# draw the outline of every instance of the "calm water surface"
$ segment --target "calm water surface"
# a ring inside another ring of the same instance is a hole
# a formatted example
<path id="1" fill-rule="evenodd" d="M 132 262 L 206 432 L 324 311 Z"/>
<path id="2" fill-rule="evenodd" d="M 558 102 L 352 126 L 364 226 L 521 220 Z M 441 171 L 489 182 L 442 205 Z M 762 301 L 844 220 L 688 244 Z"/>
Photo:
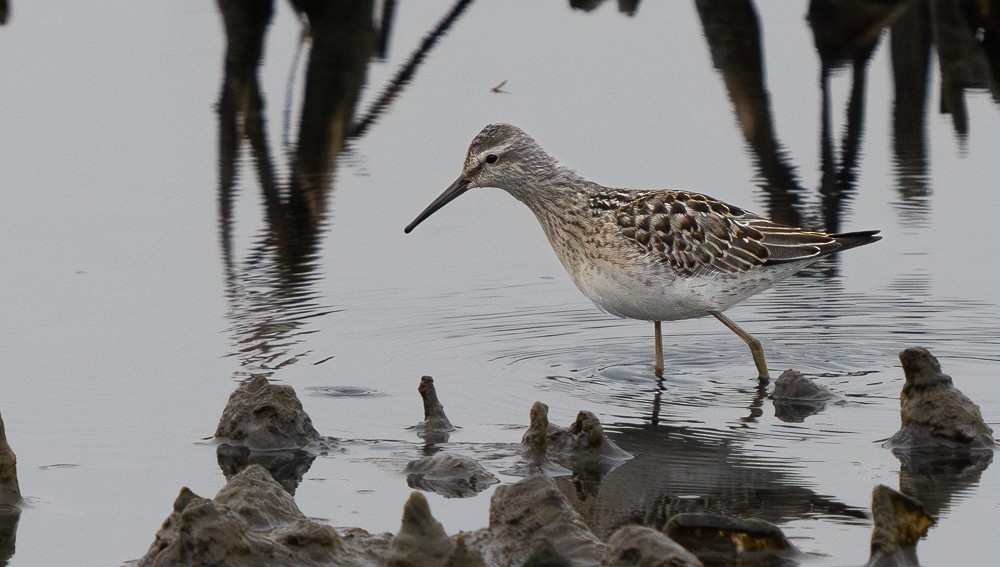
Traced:
<path id="1" fill-rule="evenodd" d="M 1000 420 L 1000 313 L 995 256 L 1000 115 L 989 65 L 952 2 L 903 2 L 902 8 L 808 15 L 808 3 L 647 2 L 629 16 L 609 2 L 587 12 L 560 2 L 429 2 L 346 6 L 313 22 L 310 41 L 290 5 L 275 2 L 271 16 L 240 3 L 13 2 L 0 35 L 0 242 L 0 343 L 0 407 L 27 500 L 16 529 L 10 565 L 115 565 L 143 555 L 182 485 L 210 497 L 225 483 L 210 438 L 229 394 L 243 378 L 259 373 L 295 387 L 319 431 L 345 440 L 342 452 L 316 458 L 295 496 L 304 513 L 337 525 L 396 532 L 408 487 L 401 469 L 426 449 L 410 427 L 423 417 L 416 389 L 421 375 L 432 374 L 456 431 L 444 450 L 472 455 L 508 483 L 519 478 L 518 443 L 533 400 L 547 403 L 553 423 L 568 424 L 579 409 L 593 410 L 633 458 L 597 483 L 565 490 L 596 530 L 687 508 L 761 517 L 779 524 L 814 564 L 862 564 L 868 556 L 870 492 L 879 483 L 908 489 L 939 519 L 918 551 L 926 564 L 977 564 L 983 527 L 1000 521 L 1000 476 L 986 465 L 929 476 L 906 468 L 880 443 L 898 429 L 899 350 L 928 346 L 995 428 Z M 467 144 L 484 124 L 517 123 L 577 173 L 610 186 L 689 188 L 807 228 L 884 231 L 881 243 L 844 254 L 730 310 L 730 316 L 763 341 L 774 371 L 792 367 L 813 376 L 847 400 L 797 422 L 777 418 L 741 341 L 711 318 L 665 324 L 666 380 L 653 379 L 651 325 L 602 315 L 571 285 L 528 210 L 500 190 L 473 191 L 405 237 L 401 229 L 458 175 Z M 491 490 L 466 500 L 429 495 L 432 510 L 450 533 L 485 526 Z"/>

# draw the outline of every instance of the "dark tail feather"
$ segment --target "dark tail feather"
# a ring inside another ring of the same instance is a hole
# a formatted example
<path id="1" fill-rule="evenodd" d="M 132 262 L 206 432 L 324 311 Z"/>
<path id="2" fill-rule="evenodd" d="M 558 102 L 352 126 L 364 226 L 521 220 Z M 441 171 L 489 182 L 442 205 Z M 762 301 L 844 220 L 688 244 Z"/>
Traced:
<path id="1" fill-rule="evenodd" d="M 831 235 L 840 245 L 836 252 L 872 243 L 882 239 L 878 234 L 880 230 L 872 230 L 870 231 L 862 231 Z"/>

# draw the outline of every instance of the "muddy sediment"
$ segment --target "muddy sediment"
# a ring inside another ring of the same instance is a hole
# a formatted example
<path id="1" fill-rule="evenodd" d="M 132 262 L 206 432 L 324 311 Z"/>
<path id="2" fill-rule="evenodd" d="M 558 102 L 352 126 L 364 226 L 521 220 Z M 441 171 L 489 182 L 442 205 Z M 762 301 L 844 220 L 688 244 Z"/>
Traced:
<path id="1" fill-rule="evenodd" d="M 456 429 L 448 418 L 444 411 L 444 407 L 438 398 L 433 378 L 429 376 L 422 376 L 417 390 L 422 399 L 424 414 L 424 419 L 413 428 L 421 438 L 430 443 L 443 443 L 448 441 L 449 434 Z"/>
<path id="2" fill-rule="evenodd" d="M 139 567 L 152 567 L 187 564 L 213 565 L 314 566 L 369 565 L 388 549 L 389 539 L 386 535 L 362 537 L 356 533 L 349 545 L 333 527 L 310 520 L 299 509 L 291 496 L 259 465 L 251 465 L 232 478 L 212 500 L 201 497 L 184 487 L 175 501 L 173 510 L 161 527 L 148 551 L 138 562 Z"/>
<path id="3" fill-rule="evenodd" d="M 605 435 L 599 420 L 592 412 L 581 410 L 572 424 L 566 428 L 550 423 L 548 417 L 548 408 L 544 403 L 536 401 L 530 410 L 528 431 L 522 436 L 522 447 L 534 457 L 558 456 L 580 459 L 590 458 L 595 459 L 628 460 L 631 455 L 619 447 Z"/>
<path id="4" fill-rule="evenodd" d="M 411 428 L 426 442 L 425 451 L 431 453 L 410 462 L 403 469 L 408 486 L 420 490 L 437 493 L 448 498 L 473 496 L 499 482 L 496 476 L 487 470 L 476 460 L 463 455 L 440 451 L 438 446 L 447 443 L 450 433 L 456 429 L 447 416 L 437 394 L 433 378 L 425 375 L 421 377 L 418 389 L 423 404 L 424 418 L 421 422 Z"/>
<path id="5" fill-rule="evenodd" d="M 327 452 L 336 446 L 336 440 L 319 434 L 291 386 L 272 384 L 265 378 L 258 376 L 240 385 L 231 395 L 221 417 L 214 436 L 220 443 L 217 448 L 218 465 L 228 480 L 252 464 L 262 465 L 292 496 L 317 454 Z"/>
<path id="6" fill-rule="evenodd" d="M 782 421 L 797 423 L 802 422 L 808 417 L 824 410 L 830 403 L 843 403 L 839 396 L 824 386 L 795 370 L 789 369 L 782 373 L 774 384 L 774 390 L 771 396 L 775 410 L 775 416 Z"/>
<path id="7" fill-rule="evenodd" d="M 963 449 L 991 449 L 995 447 L 992 429 L 986 425 L 979 407 L 953 385 L 952 377 L 942 373 L 939 361 L 924 347 L 907 348 L 899 354 L 905 377 L 905 383 L 900 395 L 901 407 L 901 428 L 889 441 L 889 446 L 900 449 L 913 450 Z"/>
<path id="8" fill-rule="evenodd" d="M 244 446 L 252 450 L 288 450 L 313 448 L 326 444 L 332 444 L 333 440 L 320 435 L 313 426 L 292 386 L 272 384 L 265 378 L 258 376 L 243 384 L 232 393 L 222 415 L 215 434 L 215 438 L 233 444 Z"/>
<path id="9" fill-rule="evenodd" d="M 917 542 L 926 535 L 927 531 L 935 522 L 925 509 L 922 503 L 917 500 L 883 485 L 879 485 L 873 490 L 872 501 L 872 509 L 874 526 L 871 541 L 871 555 L 868 567 L 896 567 L 914 565 L 919 565 L 916 550 Z"/>
<path id="10" fill-rule="evenodd" d="M 794 402 L 823 402 L 839 399 L 837 395 L 826 387 L 805 376 L 801 372 L 790 369 L 783 372 L 775 382 L 772 397 L 773 401 Z"/>
<path id="11" fill-rule="evenodd" d="M 7 440 L 4 424 L 0 415 L 0 506 L 6 506 L 19 504 L 22 500 L 17 475 L 16 456 L 9 444 Z"/>
<path id="12" fill-rule="evenodd" d="M 955 495 L 961 494 L 979 484 L 982 473 L 992 463 L 996 446 L 992 430 L 984 421 L 980 408 L 955 386 L 952 378 L 942 372 L 939 361 L 925 348 L 916 347 L 902 350 L 899 355 L 906 380 L 900 394 L 901 427 L 885 445 L 891 448 L 893 454 L 900 462 L 900 491 L 919 500 L 930 514 L 938 515 L 947 509 Z"/>
<path id="13" fill-rule="evenodd" d="M 647 527 L 635 525 L 629 525 L 616 530 L 608 540 L 606 549 L 602 561 L 602 566 L 670 567 L 702 567 L 703 563 L 693 554 L 663 532 Z"/>
<path id="14" fill-rule="evenodd" d="M 801 555 L 777 526 L 757 517 L 686 511 L 668 501 L 652 501 L 650 512 L 663 511 L 662 523 L 657 515 L 617 519 L 601 533 L 580 513 L 615 510 L 589 506 L 617 493 L 601 483 L 604 477 L 632 457 L 607 438 L 595 414 L 582 410 L 569 428 L 550 424 L 546 405 L 537 401 L 530 410 L 530 424 L 520 447 L 531 472 L 523 480 L 498 487 L 491 498 L 488 526 L 449 536 L 421 492 L 413 492 L 403 508 L 398 534 L 371 534 L 360 528 L 335 529 L 305 517 L 294 502 L 294 487 L 310 464 L 275 457 L 297 451 L 315 459 L 315 453 L 304 450 L 333 442 L 316 432 L 292 389 L 258 379 L 241 385 L 230 399 L 216 434 L 218 438 L 239 442 L 237 455 L 227 468 L 219 458 L 229 481 L 211 501 L 183 488 L 140 566 L 173 565 L 196 557 L 201 564 L 338 566 L 517 567 L 528 565 L 616 566 L 621 565 L 693 567 L 705 564 L 795 564 Z M 944 440 L 942 447 L 992 448 L 991 430 L 983 422 L 978 407 L 958 391 L 925 349 L 908 349 L 901 354 L 908 380 L 901 397 L 903 427 L 893 441 L 921 441 L 913 446 L 925 449 L 927 439 Z M 448 496 L 471 496 L 499 480 L 476 460 L 448 451 L 446 434 L 455 429 L 444 413 L 431 377 L 423 377 L 418 389 L 424 402 L 424 420 L 416 429 L 420 437 L 436 436 L 423 450 L 433 453 L 409 462 L 401 471 L 410 486 Z M 916 565 L 916 544 L 934 521 L 919 500 L 879 485 L 872 494 L 873 526 L 870 566 Z M 788 386 L 776 392 L 776 400 L 831 401 L 839 397 L 801 381 L 801 375 L 788 374 Z M 550 460 L 565 464 L 560 480 L 541 473 Z M 245 455 L 269 455 L 271 466 L 264 468 Z M 274 477 L 283 469 L 288 477 L 279 483 Z M 567 493 L 566 478 L 574 488 Z"/>
<path id="15" fill-rule="evenodd" d="M 16 457 L 6 438 L 6 433 L 2 417 L 0 415 L 0 565 L 6 565 L 9 559 L 14 555 L 16 548 L 16 532 L 21 513 L 20 505 L 22 500 L 17 474 Z"/>
<path id="16" fill-rule="evenodd" d="M 777 526 L 761 519 L 739 517 L 700 513 L 684 513 L 673 516 L 667 523 L 665 531 L 670 538 L 705 561 L 720 562 L 732 558 L 740 558 L 742 563 L 763 565 L 780 564 L 800 554 Z"/>
<path id="17" fill-rule="evenodd" d="M 385 559 L 385 567 L 446 567 L 457 546 L 448 536 L 444 528 L 432 515 L 426 498 L 420 492 L 414 492 L 404 505 L 400 530 L 392 540 Z"/>
<path id="18" fill-rule="evenodd" d="M 581 410 L 570 427 L 561 427 L 549 422 L 547 405 L 537 400 L 532 406 L 529 415 L 529 428 L 522 437 L 521 448 L 529 472 L 542 472 L 559 478 L 558 482 L 566 497 L 573 498 L 563 485 L 568 481 L 574 487 L 572 491 L 587 495 L 595 495 L 599 493 L 602 479 L 609 473 L 631 458 L 631 454 L 623 450 L 606 436 L 598 419 L 591 411 Z"/>
<path id="19" fill-rule="evenodd" d="M 776 526 L 762 520 L 706 514 L 680 514 L 670 519 L 664 531 L 637 525 L 622 526 L 604 542 L 590 530 L 549 477 L 537 474 L 498 489 L 491 500 L 489 526 L 449 536 L 433 515 L 425 496 L 414 491 L 404 506 L 398 534 L 371 534 L 358 528 L 338 530 L 305 517 L 287 492 L 261 467 L 252 465 L 231 479 L 212 501 L 183 489 L 146 555 L 137 563 L 140 567 L 183 564 L 195 556 L 203 565 L 257 565 L 437 567 L 519 567 L 526 565 L 618 566 L 623 565 L 694 567 L 704 564 L 774 565 L 795 563 L 801 555 Z M 876 487 L 872 500 L 874 523 L 871 566 L 916 565 L 916 544 L 933 522 L 919 502 L 885 487 Z"/>
<path id="20" fill-rule="evenodd" d="M 411 488 L 438 493 L 446 497 L 467 497 L 472 496 L 499 482 L 497 477 L 472 458 L 461 455 L 441 452 L 409 462 L 403 469 L 408 484 Z"/>
<path id="21" fill-rule="evenodd" d="M 531 552 L 547 543 L 562 557 L 581 567 L 599 564 L 605 548 L 604 543 L 594 535 L 560 492 L 551 478 L 540 474 L 534 474 L 516 483 L 499 487 L 491 500 L 488 528 L 481 532 L 481 537 L 478 541 L 488 552 L 483 555 L 488 558 L 505 559 L 502 565 L 514 565 L 523 563 Z"/>

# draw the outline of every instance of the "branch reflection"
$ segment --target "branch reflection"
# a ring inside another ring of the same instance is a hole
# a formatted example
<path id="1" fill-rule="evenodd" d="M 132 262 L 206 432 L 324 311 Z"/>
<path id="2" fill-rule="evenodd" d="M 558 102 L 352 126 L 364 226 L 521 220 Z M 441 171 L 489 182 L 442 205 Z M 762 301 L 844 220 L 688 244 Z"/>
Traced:
<path id="1" fill-rule="evenodd" d="M 241 360 L 241 376 L 268 375 L 310 353 L 294 351 L 301 335 L 312 332 L 304 328 L 305 321 L 336 311 L 323 303 L 314 286 L 318 277 L 315 270 L 327 209 L 327 199 L 333 188 L 338 159 L 345 150 L 350 137 L 361 137 L 387 108 L 413 75 L 425 56 L 472 0 L 460 0 L 422 43 L 409 62 L 388 85 L 369 113 L 356 120 L 357 103 L 367 80 L 368 66 L 373 59 L 385 57 L 395 10 L 394 2 L 383 3 L 380 20 L 376 22 L 374 1 L 325 2 L 318 0 L 292 0 L 291 4 L 306 24 L 309 46 L 296 139 L 281 150 L 277 159 L 269 143 L 265 106 L 257 73 L 264 60 L 264 40 L 275 9 L 272 0 L 217 0 L 227 39 L 223 84 L 217 108 L 219 119 L 219 189 L 218 221 L 232 334 L 236 342 L 235 355 Z M 234 211 L 242 153 L 246 152 L 262 192 L 265 227 L 256 237 L 247 257 L 237 261 L 234 245 Z"/>
<path id="2" fill-rule="evenodd" d="M 924 127 L 931 45 L 935 46 L 941 68 L 942 112 L 950 114 L 960 141 L 967 139 L 969 123 L 963 95 L 969 89 L 988 89 L 1000 101 L 997 78 L 1000 65 L 1000 17 L 985 4 L 960 0 L 905 0 L 881 2 L 862 0 L 811 0 L 807 15 L 819 57 L 821 105 L 819 208 L 813 215 L 802 209 L 800 196 L 803 192 L 794 170 L 774 131 L 769 96 L 764 80 L 761 33 L 754 4 L 749 1 L 695 0 L 714 65 L 723 78 L 737 120 L 755 162 L 772 218 L 781 222 L 833 232 L 840 231 L 842 213 L 857 187 L 865 117 L 867 70 L 884 31 L 891 29 L 891 58 L 894 84 L 893 143 L 902 221 L 907 224 L 926 223 L 929 191 Z M 850 70 L 851 86 L 846 108 L 845 127 L 838 146 L 834 141 L 831 77 L 844 67 Z"/>

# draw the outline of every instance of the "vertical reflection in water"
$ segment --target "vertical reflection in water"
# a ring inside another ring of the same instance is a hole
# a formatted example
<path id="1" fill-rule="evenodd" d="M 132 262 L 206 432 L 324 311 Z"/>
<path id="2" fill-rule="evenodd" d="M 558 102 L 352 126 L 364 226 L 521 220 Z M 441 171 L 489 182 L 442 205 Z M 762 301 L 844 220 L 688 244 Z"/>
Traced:
<path id="1" fill-rule="evenodd" d="M 803 216 L 800 203 L 803 191 L 792 165 L 777 139 L 773 126 L 768 92 L 765 86 L 760 27 L 754 6 L 747 0 L 696 0 L 696 6 L 711 53 L 714 67 L 721 72 L 738 122 L 756 165 L 768 199 L 768 217 L 785 224 L 834 232 L 840 230 L 840 218 L 845 199 L 853 191 L 863 129 L 866 68 L 877 43 L 881 30 L 895 18 L 900 9 L 897 4 L 875 5 L 861 1 L 848 2 L 814 1 L 810 3 L 809 18 L 822 64 L 821 85 L 822 95 L 821 167 L 821 224 Z M 840 163 L 835 165 L 835 154 L 831 137 L 829 78 L 833 70 L 847 63 L 853 68 L 852 90 L 847 110 L 847 126 L 841 146 Z M 832 257 L 808 269 L 803 275 L 835 276 L 837 257 Z"/>
<path id="2" fill-rule="evenodd" d="M 996 100 L 1000 100 L 1000 85 L 997 80 L 1000 69 L 1000 15 L 985 4 L 955 0 L 935 0 L 930 2 L 911 2 L 892 26 L 892 58 L 895 99 L 893 123 L 895 164 L 898 178 L 902 222 L 909 225 L 922 226 L 927 223 L 930 190 L 929 185 L 925 124 L 931 46 L 935 45 L 941 72 L 941 112 L 950 115 L 960 143 L 965 144 L 969 131 L 968 116 L 964 96 L 966 89 L 989 89 Z"/>
<path id="3" fill-rule="evenodd" d="M 392 79 L 386 88 L 364 116 L 358 120 L 351 130 L 351 136 L 362 136 L 375 121 L 390 105 L 412 79 L 417 69 L 438 41 L 451 27 L 471 4 L 473 0 L 458 0 L 447 14 L 442 18 L 431 32 L 422 40 L 421 44 L 408 61 Z"/>
<path id="4" fill-rule="evenodd" d="M 989 9 L 989 4 L 959 0 L 892 0 L 881 2 L 862 0 L 810 0 L 808 18 L 821 63 L 821 172 L 820 186 L 822 227 L 817 227 L 800 209 L 801 190 L 793 168 L 775 137 L 768 94 L 764 83 L 760 28 L 754 6 L 750 1 L 695 0 L 715 69 L 722 75 L 740 127 L 768 193 L 771 218 L 787 224 L 839 232 L 843 209 L 855 190 L 863 135 L 867 70 L 883 30 L 892 25 L 892 59 L 895 94 L 893 142 L 903 221 L 918 225 L 926 222 L 929 186 L 925 125 L 931 39 L 938 50 L 942 79 L 942 112 L 951 114 L 960 140 L 964 142 L 968 129 L 964 92 L 971 88 L 989 89 L 1000 102 L 1000 11 Z M 851 70 L 851 85 L 844 131 L 838 147 L 834 140 L 830 85 L 831 76 L 844 67 Z"/>
<path id="5" fill-rule="evenodd" d="M 320 0 L 294 0 L 307 16 L 312 32 L 312 44 L 307 65 L 298 139 L 292 159 L 292 171 L 289 183 L 289 208 L 303 216 L 302 220 L 315 229 L 325 212 L 326 198 L 331 188 L 337 157 L 342 151 L 355 114 L 355 107 L 367 77 L 367 66 L 374 53 L 375 37 L 372 1 L 338 2 L 331 3 Z"/>
<path id="6" fill-rule="evenodd" d="M 928 220 L 928 198 L 930 191 L 927 172 L 925 117 L 929 76 L 930 46 L 929 10 L 926 2 L 910 2 L 891 27 L 891 55 L 894 90 L 893 127 L 893 146 L 901 222 L 908 226 L 924 226 Z"/>
<path id="7" fill-rule="evenodd" d="M 588 12 L 592 11 L 604 3 L 606 0 L 570 0 L 570 4 L 571 8 Z M 618 0 L 618 11 L 633 17 L 636 13 L 638 8 L 639 0 Z"/>
<path id="8" fill-rule="evenodd" d="M 284 134 L 289 175 L 279 178 L 269 147 L 264 105 L 257 74 L 263 59 L 264 36 L 273 15 L 273 0 L 217 0 L 227 38 L 224 81 L 218 105 L 219 123 L 219 220 L 229 318 L 243 375 L 271 375 L 277 368 L 294 362 L 307 352 L 293 352 L 300 335 L 310 332 L 301 327 L 306 320 L 333 312 L 320 302 L 314 287 L 320 239 L 326 220 L 326 200 L 333 187 L 338 158 L 349 138 L 363 135 L 408 83 L 427 54 L 472 2 L 459 0 L 430 33 L 365 116 L 355 121 L 357 101 L 366 82 L 368 65 L 374 57 L 385 58 L 396 3 L 385 2 L 376 30 L 373 0 L 330 2 L 323 0 L 292 0 L 293 9 L 308 22 L 309 58 L 306 65 L 301 108 L 296 141 L 292 144 L 286 127 Z M 266 227 L 259 233 L 247 258 L 238 263 L 233 248 L 233 213 L 239 157 L 245 141 L 263 196 Z"/>
<path id="9" fill-rule="evenodd" d="M 993 94 L 994 101 L 1000 102 L 1000 10 L 996 9 L 996 3 L 991 4 L 981 2 L 973 5 L 970 11 L 972 19 L 972 29 L 986 58 L 991 72 L 990 89 Z"/>
<path id="10" fill-rule="evenodd" d="M 306 353 L 293 353 L 304 320 L 331 312 L 319 302 L 313 284 L 318 277 L 314 272 L 327 198 L 332 186 L 337 157 L 343 149 L 374 46 L 372 1 L 334 3 L 294 1 L 295 9 L 306 15 L 312 32 L 297 143 L 289 158 L 290 176 L 280 179 L 273 164 L 257 73 L 262 62 L 264 37 L 274 11 L 272 1 L 218 0 L 227 38 L 225 74 L 218 106 L 220 137 L 219 225 L 232 333 L 237 343 L 235 355 L 240 358 L 244 372 L 268 374 Z M 238 159 L 245 140 L 263 194 L 265 226 L 246 259 L 240 262 L 233 257 L 233 215 Z"/>
<path id="11" fill-rule="evenodd" d="M 747 416 L 740 419 L 740 428 L 746 428 L 748 424 L 756 423 L 763 414 L 763 409 L 764 401 L 769 393 L 766 384 L 759 383 L 755 389 L 755 394 L 747 408 L 749 412 Z"/>
<path id="12" fill-rule="evenodd" d="M 380 60 L 384 61 L 388 58 L 389 46 L 392 29 L 392 24 L 395 18 L 396 3 L 395 0 L 383 0 L 382 12 L 379 21 L 379 31 L 376 52 L 376 57 Z"/>
<path id="13" fill-rule="evenodd" d="M 931 0 L 930 5 L 931 23 L 941 71 L 941 112 L 951 115 L 954 128 L 960 141 L 964 143 L 969 133 L 968 116 L 964 96 L 966 89 L 991 89 L 995 100 L 1000 100 L 1000 88 L 996 77 L 992 75 L 990 65 L 976 35 L 980 29 L 985 41 L 985 26 L 989 25 L 990 6 L 996 9 L 995 3 L 986 3 L 977 7 L 974 2 L 959 2 L 955 0 Z M 992 15 L 993 33 L 997 31 L 997 15 Z M 998 66 L 996 54 L 994 53 L 994 66 Z"/>
<path id="14" fill-rule="evenodd" d="M 882 31 L 896 18 L 904 6 L 903 2 L 876 3 L 863 1 L 812 0 L 809 6 L 808 21 L 813 32 L 815 45 L 821 59 L 821 76 L 820 83 L 822 96 L 821 171 L 820 191 L 825 230 L 833 232 L 840 232 L 840 218 L 845 200 L 854 192 L 864 123 L 864 103 L 868 66 Z M 833 71 L 846 66 L 851 68 L 851 92 L 847 108 L 846 125 L 838 163 L 832 139 L 829 82 Z"/>
<path id="15" fill-rule="evenodd" d="M 240 116 L 245 116 L 244 122 L 258 120 L 261 107 L 257 70 L 262 59 L 264 34 L 273 14 L 272 0 L 219 0 L 219 8 L 222 15 L 227 41 L 222 92 L 217 109 L 220 117 L 219 126 L 219 217 L 221 245 L 227 274 L 231 271 L 232 247 L 232 220 L 237 160 L 241 145 Z M 265 199 L 274 193 L 264 189 Z M 272 179 L 270 173 L 263 179 Z"/>
<path id="16" fill-rule="evenodd" d="M 704 35 L 709 46 L 714 67 L 721 73 L 738 122 L 746 142 L 753 155 L 762 183 L 761 188 L 767 193 L 769 202 L 768 217 L 778 222 L 795 226 L 802 226 L 801 215 L 797 209 L 802 191 L 794 171 L 776 138 L 772 121 L 769 97 L 764 81 L 760 31 L 757 15 L 752 4 L 747 0 L 697 0 L 695 4 L 702 23 Z"/>

